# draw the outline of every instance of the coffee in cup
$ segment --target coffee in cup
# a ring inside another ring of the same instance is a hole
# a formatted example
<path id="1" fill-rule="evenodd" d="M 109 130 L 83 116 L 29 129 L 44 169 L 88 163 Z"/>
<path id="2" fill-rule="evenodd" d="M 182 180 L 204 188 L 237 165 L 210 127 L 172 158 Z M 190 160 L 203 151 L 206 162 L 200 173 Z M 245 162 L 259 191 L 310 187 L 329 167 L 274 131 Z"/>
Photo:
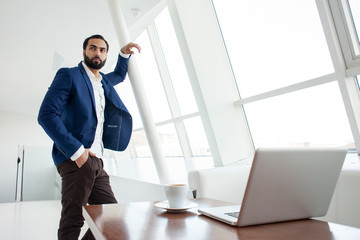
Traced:
<path id="1" fill-rule="evenodd" d="M 186 184 L 168 184 L 170 185 L 165 185 L 165 191 L 166 195 L 169 205 L 169 207 L 175 209 L 179 209 L 184 207 L 184 203 L 188 192 L 188 188 Z"/>

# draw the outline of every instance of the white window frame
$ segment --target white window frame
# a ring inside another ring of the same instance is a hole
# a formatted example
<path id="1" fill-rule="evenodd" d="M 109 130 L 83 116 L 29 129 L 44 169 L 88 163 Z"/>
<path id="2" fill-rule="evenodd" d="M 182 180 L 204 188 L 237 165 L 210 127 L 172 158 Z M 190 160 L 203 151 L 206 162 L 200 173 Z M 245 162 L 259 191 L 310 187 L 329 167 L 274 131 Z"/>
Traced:
<path id="1" fill-rule="evenodd" d="M 329 4 L 335 26 L 344 58 L 346 66 L 346 76 L 351 77 L 360 74 L 360 54 L 356 54 L 356 51 L 360 53 L 360 47 L 357 33 L 352 19 L 351 12 L 348 0 L 329 0 Z"/>
<path id="2" fill-rule="evenodd" d="M 181 116 L 181 112 L 177 102 L 176 94 L 171 83 L 171 78 L 168 69 L 165 57 L 163 53 L 161 45 L 154 22 L 147 27 L 147 31 L 153 50 L 155 59 L 157 63 L 160 75 L 168 102 L 170 111 L 172 116 L 172 119 L 163 123 L 158 125 L 163 125 L 169 123 L 174 123 L 177 134 L 184 158 L 187 159 L 192 157 L 192 153 L 188 138 L 186 132 L 182 117 Z M 199 113 L 194 113 L 197 115 Z"/>
<path id="3" fill-rule="evenodd" d="M 344 27 L 346 23 L 339 7 L 339 3 L 344 0 L 316 0 L 319 14 L 321 21 L 334 67 L 336 76 L 342 96 L 347 115 L 357 151 L 360 155 L 360 98 L 358 85 L 355 78 L 360 72 L 360 62 L 352 57 L 353 61 L 348 63 L 351 50 L 349 45 L 347 45 L 349 40 Z"/>
<path id="4" fill-rule="evenodd" d="M 178 104 L 176 95 L 174 89 L 172 85 L 171 78 L 158 34 L 156 28 L 154 21 L 152 21 L 147 27 L 145 31 L 148 35 L 153 51 L 154 57 L 157 64 L 158 69 L 171 114 L 171 118 L 167 120 L 155 123 L 154 123 L 156 127 L 158 127 L 172 123 L 175 124 L 174 125 L 179 142 L 182 152 L 182 156 L 185 161 L 186 170 L 188 171 L 192 170 L 194 165 L 192 162 L 193 158 L 199 156 L 194 156 L 192 150 L 185 127 L 184 120 L 196 117 L 200 117 L 199 111 L 189 114 L 182 115 Z M 136 147 L 132 145 L 133 155 L 136 156 Z M 132 130 L 135 132 L 144 130 L 144 127 Z M 170 156 L 164 156 L 167 158 Z"/>

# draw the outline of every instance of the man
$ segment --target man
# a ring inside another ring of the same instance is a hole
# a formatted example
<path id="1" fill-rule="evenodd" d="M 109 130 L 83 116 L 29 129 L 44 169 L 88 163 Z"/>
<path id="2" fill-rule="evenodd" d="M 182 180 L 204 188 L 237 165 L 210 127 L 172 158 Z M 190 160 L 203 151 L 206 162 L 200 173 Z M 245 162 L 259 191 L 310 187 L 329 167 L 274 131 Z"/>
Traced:
<path id="1" fill-rule="evenodd" d="M 140 52 L 140 48 L 137 44 L 129 43 L 121 49 L 114 72 L 104 74 L 100 72 L 106 61 L 109 48 L 107 41 L 100 35 L 93 35 L 85 40 L 83 46 L 83 55 L 84 59 L 77 67 L 60 69 L 57 73 L 45 96 L 39 111 L 38 121 L 45 131 L 54 142 L 52 154 L 54 162 L 62 179 L 62 210 L 58 233 L 58 239 L 78 239 L 84 220 L 82 213 L 82 206 L 88 204 L 117 203 L 111 188 L 108 175 L 103 168 L 102 156 L 104 148 L 121 151 L 127 147 L 132 131 L 132 121 L 131 116 L 115 90 L 113 86 L 123 81 L 126 76 L 129 58 L 135 47 Z M 89 229 L 83 239 L 94 239 Z"/>

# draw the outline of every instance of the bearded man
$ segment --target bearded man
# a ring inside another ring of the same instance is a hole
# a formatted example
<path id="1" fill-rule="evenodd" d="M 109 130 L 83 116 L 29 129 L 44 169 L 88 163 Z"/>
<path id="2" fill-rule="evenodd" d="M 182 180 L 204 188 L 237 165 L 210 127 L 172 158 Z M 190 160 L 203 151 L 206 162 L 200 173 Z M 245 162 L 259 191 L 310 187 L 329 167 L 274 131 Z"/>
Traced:
<path id="1" fill-rule="evenodd" d="M 53 160 L 62 179 L 62 210 L 58 233 L 58 239 L 78 239 L 84 220 L 82 213 L 82 207 L 86 204 L 101 204 L 117 202 L 110 185 L 108 174 L 104 171 L 102 158 L 104 148 L 121 151 L 127 147 L 131 136 L 132 128 L 132 118 L 113 86 L 125 80 L 129 59 L 135 47 L 140 52 L 140 46 L 134 43 L 129 43 L 121 49 L 116 66 L 113 72 L 106 74 L 100 72 L 106 61 L 109 48 L 107 41 L 100 35 L 93 35 L 84 40 L 83 47 L 83 61 L 79 63 L 77 67 L 59 69 L 43 100 L 38 117 L 38 121 L 48 135 L 54 141 L 52 153 Z M 89 229 L 82 239 L 95 239 Z"/>

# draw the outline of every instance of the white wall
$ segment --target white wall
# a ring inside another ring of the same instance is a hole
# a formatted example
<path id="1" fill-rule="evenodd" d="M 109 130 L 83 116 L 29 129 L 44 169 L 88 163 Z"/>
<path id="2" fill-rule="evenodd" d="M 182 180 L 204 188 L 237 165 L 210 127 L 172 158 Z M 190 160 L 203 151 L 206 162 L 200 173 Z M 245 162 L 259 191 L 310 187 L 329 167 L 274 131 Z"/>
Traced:
<path id="1" fill-rule="evenodd" d="M 14 202 L 15 196 L 16 171 L 17 163 L 16 165 L 18 154 L 18 145 L 31 146 L 51 146 L 52 142 L 38 124 L 36 116 L 32 116 L 0 112 L 0 147 L 1 157 L 0 180 L 0 202 Z"/>

